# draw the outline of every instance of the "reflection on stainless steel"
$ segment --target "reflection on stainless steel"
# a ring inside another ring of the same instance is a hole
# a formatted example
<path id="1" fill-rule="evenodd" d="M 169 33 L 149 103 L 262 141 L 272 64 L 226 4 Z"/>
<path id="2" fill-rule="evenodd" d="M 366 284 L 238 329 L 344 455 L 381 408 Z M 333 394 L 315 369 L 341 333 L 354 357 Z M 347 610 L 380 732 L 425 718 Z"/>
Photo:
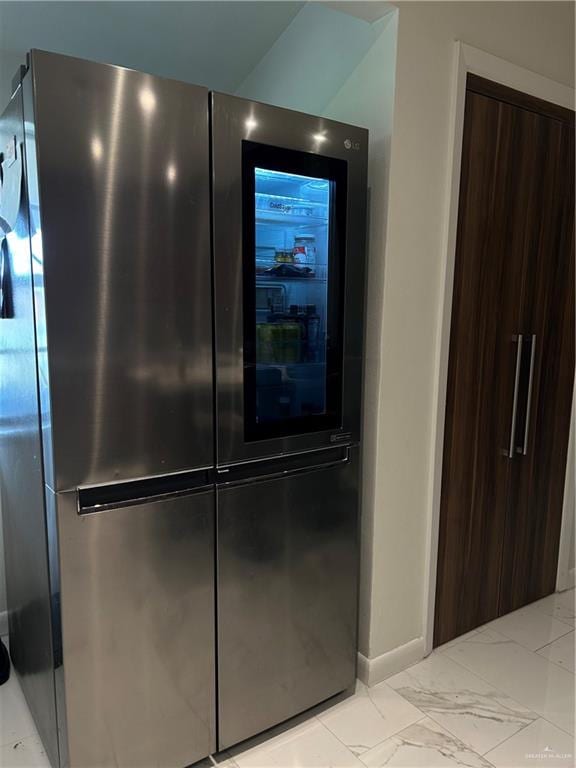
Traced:
<path id="1" fill-rule="evenodd" d="M 99 162 L 103 156 L 103 147 L 101 139 L 96 136 L 91 139 L 91 150 L 92 156 L 94 160 Z"/>
<path id="2" fill-rule="evenodd" d="M 145 115 L 152 115 L 156 108 L 157 100 L 154 91 L 150 86 L 146 85 L 141 88 L 139 92 L 139 103 Z"/>
<path id="3" fill-rule="evenodd" d="M 247 132 L 251 132 L 252 131 L 258 127 L 258 122 L 251 116 L 249 116 L 245 121 L 245 127 Z"/>
<path id="4" fill-rule="evenodd" d="M 13 664 L 19 675 L 23 690 L 29 702 L 44 745 L 52 763 L 58 765 L 58 752 L 51 622 L 51 602 L 48 561 L 45 532 L 43 495 L 44 491 L 40 427 L 38 411 L 31 262 L 26 193 L 25 186 L 15 227 L 8 237 L 9 267 L 12 277 L 14 315 L 12 319 L 0 319 L 0 486 L 5 548 L 6 585 L 9 610 L 10 647 Z M 4 148 L 15 135 L 19 153 L 24 147 L 22 112 L 22 91 L 20 87 L 0 119 L 0 147 Z"/>
<path id="5" fill-rule="evenodd" d="M 177 171 L 175 163 L 169 163 L 166 169 L 166 178 L 169 184 L 174 184 L 176 180 L 177 176 Z"/>
<path id="6" fill-rule="evenodd" d="M 84 484 L 177 471 L 203 463 L 212 450 L 212 367 L 210 295 L 207 92 L 200 88 L 132 71 L 40 52 L 32 52 L 36 88 L 35 119 L 46 281 L 45 310 L 51 390 L 51 416 L 54 458 L 53 488 L 58 491 Z M 86 149 L 97 136 L 104 152 L 98 163 Z M 167 183 L 166 170 L 171 164 L 178 173 L 178 185 Z M 190 388 L 191 371 L 198 385 Z"/>
<path id="7" fill-rule="evenodd" d="M 105 381 L 105 365 L 110 305 L 110 272 L 114 231 L 114 216 L 116 205 L 115 194 L 117 185 L 115 176 L 120 170 L 118 166 L 119 132 L 122 117 L 123 101 L 123 90 L 126 73 L 124 69 L 118 69 L 116 74 L 110 107 L 110 120 L 109 139 L 107 143 L 107 159 L 103 183 L 104 201 L 102 216 L 102 238 L 99 257 L 101 261 L 98 272 L 97 295 L 98 305 L 96 309 L 100 322 L 96 330 L 96 340 L 94 352 L 95 368 L 94 394 L 92 405 L 94 412 L 94 425 L 92 435 L 90 474 L 98 469 L 97 465 L 102 453 L 103 421 L 106 394 Z"/>
<path id="8" fill-rule="evenodd" d="M 358 472 L 358 448 L 353 448 L 349 463 L 274 479 L 222 488 L 218 492 L 219 749 L 226 748 L 290 717 L 349 687 L 355 678 L 356 642 Z"/>
<path id="9" fill-rule="evenodd" d="M 159 500 L 78 516 L 75 492 L 57 494 L 59 532 L 66 545 L 61 552 L 62 612 L 70 766 L 186 766 L 215 750 L 214 645 L 213 511 L 215 491 L 209 490 L 165 500 Z"/>

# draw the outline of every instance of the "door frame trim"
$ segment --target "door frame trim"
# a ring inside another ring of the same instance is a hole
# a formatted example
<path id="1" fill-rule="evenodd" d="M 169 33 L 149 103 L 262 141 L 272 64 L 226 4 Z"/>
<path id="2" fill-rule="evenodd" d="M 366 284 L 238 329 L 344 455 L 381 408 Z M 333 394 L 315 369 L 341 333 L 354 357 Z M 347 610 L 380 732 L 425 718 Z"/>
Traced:
<path id="1" fill-rule="evenodd" d="M 561 526 L 556 589 L 562 591 L 574 587 L 576 582 L 576 574 L 574 564 L 570 569 L 570 555 L 573 544 L 574 529 L 576 524 L 575 517 L 576 486 L 575 477 L 575 446 L 576 392 L 573 392 L 571 415 L 571 426 L 569 438 L 567 457 L 567 469 L 565 479 L 564 495 Z M 572 471 L 567 470 L 571 467 Z"/>
<path id="2" fill-rule="evenodd" d="M 444 434 L 453 290 L 460 183 L 460 177 L 467 74 L 472 73 L 543 100 L 574 110 L 576 91 L 572 88 L 462 42 L 454 41 L 451 102 L 449 113 L 449 126 L 448 189 L 445 202 L 446 210 L 443 229 L 443 257 L 441 283 L 441 310 L 438 317 L 435 348 L 433 408 L 433 422 L 431 434 L 427 522 L 425 553 L 425 579 L 423 612 L 424 654 L 428 655 L 433 650 L 433 640 L 439 533 Z M 574 441 L 574 412 L 571 421 L 570 439 Z M 569 494 L 569 482 L 574 483 L 573 476 L 567 479 L 565 496 Z M 563 519 L 562 536 L 569 530 Z M 563 518 L 571 513 L 564 504 Z M 561 539 L 561 552 L 570 545 L 563 546 Z"/>

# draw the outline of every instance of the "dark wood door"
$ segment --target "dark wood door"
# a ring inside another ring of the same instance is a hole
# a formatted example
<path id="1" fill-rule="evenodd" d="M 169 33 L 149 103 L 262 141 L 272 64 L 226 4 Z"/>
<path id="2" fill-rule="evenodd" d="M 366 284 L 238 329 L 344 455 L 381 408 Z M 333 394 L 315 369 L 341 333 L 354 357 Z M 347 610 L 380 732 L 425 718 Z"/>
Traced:
<path id="1" fill-rule="evenodd" d="M 530 190 L 530 211 L 538 213 L 526 229 L 524 283 L 521 331 L 524 339 L 522 374 L 519 390 L 519 409 L 511 490 L 505 529 L 500 594 L 500 614 L 506 613 L 553 592 L 556 581 L 575 361 L 574 352 L 574 124 L 530 113 L 523 120 L 530 127 L 534 149 L 535 178 Z"/>
<path id="2" fill-rule="evenodd" d="M 558 153 L 563 129 L 554 107 L 552 117 L 535 109 L 541 104 L 482 79 L 469 76 L 466 101 L 445 428 L 434 640 L 436 646 L 506 612 L 512 570 L 519 584 L 531 567 L 531 559 L 537 552 L 538 529 L 547 528 L 545 551 L 557 554 L 559 531 L 545 523 L 529 525 L 530 512 L 510 517 L 511 500 L 531 492 L 518 478 L 518 441 L 525 425 L 529 377 L 529 344 L 536 320 L 526 314 L 539 301 L 538 315 L 551 327 L 569 323 L 568 314 L 559 310 L 559 318 L 552 320 L 541 297 L 543 278 L 539 273 L 546 273 L 546 295 L 563 290 L 557 278 L 550 278 L 547 241 L 566 229 L 567 189 L 554 189 L 554 180 L 561 177 Z M 511 540 L 519 535 L 517 527 L 535 529 L 523 536 L 531 545 L 511 545 Z M 563 273 L 566 287 L 568 256 L 558 257 L 557 274 Z M 559 383 L 557 375 L 547 378 L 547 398 Z M 567 439 L 569 409 L 555 415 L 564 424 Z M 557 447 L 558 462 L 565 461 L 565 448 Z M 539 478 L 539 489 L 547 488 L 548 478 Z M 541 376 L 531 390 L 535 399 Z M 540 417 L 543 425 L 553 416 Z M 569 362 L 555 367 L 564 371 Z M 533 424 L 534 434 L 543 428 Z M 541 517 L 548 517 L 540 504 Z M 547 539 L 555 539 L 555 549 Z"/>

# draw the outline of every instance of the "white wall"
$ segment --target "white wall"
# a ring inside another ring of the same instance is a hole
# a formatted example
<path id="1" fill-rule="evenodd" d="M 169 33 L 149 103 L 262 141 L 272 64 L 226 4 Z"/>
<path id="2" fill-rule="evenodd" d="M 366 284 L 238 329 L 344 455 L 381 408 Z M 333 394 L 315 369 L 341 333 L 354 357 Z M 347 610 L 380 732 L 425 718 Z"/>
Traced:
<path id="1" fill-rule="evenodd" d="M 433 465 L 435 385 L 441 311 L 441 281 L 445 256 L 442 249 L 442 231 L 447 213 L 449 113 L 453 41 L 458 39 L 563 83 L 574 84 L 574 7 L 571 3 L 541 2 L 422 2 L 400 2 L 394 118 L 390 174 L 388 220 L 381 329 L 379 401 L 373 415 L 377 422 L 377 448 L 372 585 L 372 617 L 367 650 L 372 659 L 422 637 L 426 582 L 425 563 L 425 537 L 432 504 L 431 489 Z"/>
<path id="2" fill-rule="evenodd" d="M 576 558 L 575 548 L 576 544 L 575 536 L 576 522 L 576 402 L 576 391 L 573 395 L 571 421 L 571 430 L 568 448 L 563 514 L 557 580 L 557 589 L 564 590 L 575 586 L 576 580 L 575 562 Z"/>
<path id="3" fill-rule="evenodd" d="M 365 656 L 369 656 L 369 642 L 372 607 L 372 574 L 374 558 L 374 493 L 378 468 L 377 433 L 374 415 L 377 406 L 380 375 L 380 336 L 384 278 L 384 247 L 386 235 L 386 214 L 388 203 L 388 179 L 390 148 L 392 131 L 398 16 L 397 11 L 387 15 L 383 21 L 380 34 L 365 56 L 324 110 L 326 117 L 367 127 L 370 133 L 370 145 L 368 179 L 369 199 L 368 256 L 366 306 L 366 326 L 364 388 L 362 527 L 361 544 L 361 575 L 359 621 L 359 650 Z"/>
<path id="4" fill-rule="evenodd" d="M 316 3 L 310 3 L 299 12 L 252 71 L 235 91 L 237 95 L 284 107 L 314 114 L 321 114 L 379 36 L 383 25 L 382 20 L 371 23 Z"/>
<path id="5" fill-rule="evenodd" d="M 38 48 L 93 60 L 121 65 L 226 91 L 234 90 L 258 62 L 302 6 L 302 2 L 247 1 L 223 0 L 219 2 L 149 2 L 136 0 L 108 2 L 73 2 L 53 0 L 37 2 L 0 2 L 0 50 L 22 57 L 31 48 Z"/>

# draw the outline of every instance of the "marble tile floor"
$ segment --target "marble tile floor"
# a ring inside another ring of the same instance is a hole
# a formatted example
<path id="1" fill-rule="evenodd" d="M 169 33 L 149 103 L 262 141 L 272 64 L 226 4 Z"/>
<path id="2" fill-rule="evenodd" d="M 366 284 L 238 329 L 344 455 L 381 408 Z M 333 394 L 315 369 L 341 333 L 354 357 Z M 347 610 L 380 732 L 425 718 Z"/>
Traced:
<path id="1" fill-rule="evenodd" d="M 321 706 L 265 734 L 196 764 L 194 768 L 382 768 L 435 768 L 455 766 L 474 768 L 530 768 L 534 766 L 575 766 L 574 723 L 575 591 L 571 590 L 551 596 L 490 623 L 440 647 L 427 658 L 370 689 L 358 682 L 355 694 Z M 48 762 L 14 675 L 0 690 L 0 768 L 48 768 Z"/>

